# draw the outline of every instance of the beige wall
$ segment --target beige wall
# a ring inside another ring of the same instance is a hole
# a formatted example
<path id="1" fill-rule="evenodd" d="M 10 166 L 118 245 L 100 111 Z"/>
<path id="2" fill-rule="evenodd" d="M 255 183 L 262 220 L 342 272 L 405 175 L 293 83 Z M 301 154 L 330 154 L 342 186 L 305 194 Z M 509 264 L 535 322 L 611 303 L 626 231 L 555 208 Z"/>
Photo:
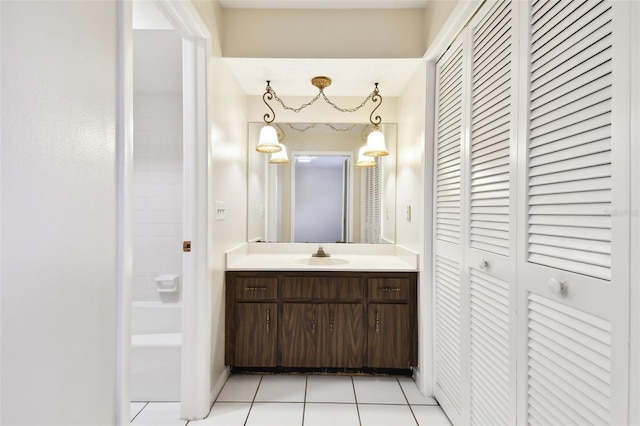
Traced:
<path id="1" fill-rule="evenodd" d="M 424 31 L 424 15 L 421 9 L 377 10 L 358 9 L 352 10 L 269 10 L 244 9 L 224 9 L 223 55 L 229 57 L 277 58 L 414 58 L 423 56 L 426 47 L 422 35 Z"/>
<path id="2" fill-rule="evenodd" d="M 426 83 L 425 64 L 416 71 L 398 101 L 398 158 L 397 181 L 397 225 L 396 232 L 398 244 L 402 245 L 414 251 L 421 252 L 423 244 L 422 238 L 423 230 L 422 216 L 424 208 L 423 204 L 424 170 L 423 160 L 425 140 L 425 95 Z M 411 206 L 411 221 L 407 220 L 406 211 L 407 206 Z"/>
<path id="3" fill-rule="evenodd" d="M 209 262 L 212 294 L 211 307 L 212 316 L 211 353 L 211 388 L 215 387 L 225 370 L 224 357 L 224 288 L 225 252 L 245 242 L 247 233 L 247 159 L 246 142 L 247 138 L 246 109 L 246 98 L 237 82 L 220 56 L 219 32 L 220 10 L 214 1 L 194 1 L 195 6 L 212 34 L 212 56 L 209 64 L 209 110 L 210 140 L 209 171 Z M 214 221 L 215 201 L 224 201 L 226 210 L 226 221 Z"/>
<path id="4" fill-rule="evenodd" d="M 458 3 L 458 0 L 430 0 L 427 4 L 427 6 L 424 10 L 424 39 L 426 48 L 428 48 L 442 28 L 451 13 Z"/>
<path id="5" fill-rule="evenodd" d="M 421 261 L 418 297 L 419 295 L 419 353 L 417 383 L 426 395 L 431 395 L 431 361 L 432 341 L 430 332 L 431 328 L 431 297 L 430 274 L 426 260 L 427 252 L 425 247 L 429 224 L 425 224 L 425 217 L 430 217 L 426 209 L 432 208 L 425 203 L 425 185 L 431 185 L 430 177 L 425 178 L 425 168 L 430 159 L 425 156 L 426 129 L 426 97 L 427 67 L 425 62 L 414 74 L 398 101 L 398 160 L 397 183 L 397 243 L 418 253 Z M 406 210 L 409 205 L 411 209 L 411 217 L 408 221 Z"/>
<path id="6" fill-rule="evenodd" d="M 225 57 L 283 58 L 413 58 L 422 57 L 457 4 L 459 0 L 430 0 L 425 9 L 371 10 L 364 9 L 344 10 L 282 10 L 226 9 L 216 17 L 222 29 L 222 51 Z"/>

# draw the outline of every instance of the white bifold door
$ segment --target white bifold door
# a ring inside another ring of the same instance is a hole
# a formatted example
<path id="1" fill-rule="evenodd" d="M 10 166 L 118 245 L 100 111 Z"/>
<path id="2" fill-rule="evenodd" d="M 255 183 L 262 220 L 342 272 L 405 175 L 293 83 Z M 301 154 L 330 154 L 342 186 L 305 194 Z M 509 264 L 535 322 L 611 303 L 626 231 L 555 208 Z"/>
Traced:
<path id="1" fill-rule="evenodd" d="M 626 2 L 600 1 L 487 1 L 436 63 L 435 200 L 434 206 L 435 394 L 454 424 L 625 424 L 628 416 L 629 260 L 629 179 L 629 21 Z"/>
<path id="2" fill-rule="evenodd" d="M 516 105 L 514 24 L 517 20 L 510 1 L 487 4 L 451 45 L 436 65 L 437 85 L 435 206 L 435 358 L 436 362 L 435 393 L 454 424 L 514 424 L 516 417 L 516 344 L 515 298 L 516 270 L 516 142 L 515 123 L 517 115 Z"/>
<path id="3" fill-rule="evenodd" d="M 519 241 L 518 284 L 519 332 L 522 336 L 519 375 L 521 382 L 520 416 L 530 424 L 627 424 L 629 310 L 629 214 L 629 187 L 630 181 L 629 148 L 629 102 L 628 3 L 616 1 L 539 1 L 529 3 L 523 15 L 529 37 L 521 54 L 528 67 L 524 71 L 519 138 L 527 143 L 519 154 Z"/>

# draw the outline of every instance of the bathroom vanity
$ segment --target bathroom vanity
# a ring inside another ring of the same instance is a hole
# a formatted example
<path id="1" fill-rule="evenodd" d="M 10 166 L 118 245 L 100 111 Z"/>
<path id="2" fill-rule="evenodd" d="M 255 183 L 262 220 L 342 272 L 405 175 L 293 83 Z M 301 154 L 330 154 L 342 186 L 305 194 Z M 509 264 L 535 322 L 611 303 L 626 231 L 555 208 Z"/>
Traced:
<path id="1" fill-rule="evenodd" d="M 244 245 L 227 253 L 226 276 L 225 363 L 237 370 L 292 371 L 375 371 L 392 370 L 409 374 L 417 364 L 417 254 L 397 245 L 349 244 L 325 244 L 324 249 L 331 257 L 314 257 L 310 255 L 318 249 L 318 244 L 292 243 L 261 243 Z"/>
<path id="2" fill-rule="evenodd" d="M 300 271 L 226 271 L 226 365 L 242 368 L 278 368 L 295 370 L 312 369 L 342 369 L 357 370 L 380 369 L 410 369 L 417 362 L 417 272 Z"/>

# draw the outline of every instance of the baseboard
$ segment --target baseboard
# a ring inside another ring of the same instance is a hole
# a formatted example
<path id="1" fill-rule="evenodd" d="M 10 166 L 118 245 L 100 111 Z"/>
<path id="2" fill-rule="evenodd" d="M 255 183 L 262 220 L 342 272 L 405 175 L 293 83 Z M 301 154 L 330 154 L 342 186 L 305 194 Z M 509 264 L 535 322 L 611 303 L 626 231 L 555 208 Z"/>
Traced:
<path id="1" fill-rule="evenodd" d="M 210 392 L 210 398 L 211 404 L 212 406 L 230 375 L 230 368 L 226 367 L 220 375 L 216 381 Z"/>

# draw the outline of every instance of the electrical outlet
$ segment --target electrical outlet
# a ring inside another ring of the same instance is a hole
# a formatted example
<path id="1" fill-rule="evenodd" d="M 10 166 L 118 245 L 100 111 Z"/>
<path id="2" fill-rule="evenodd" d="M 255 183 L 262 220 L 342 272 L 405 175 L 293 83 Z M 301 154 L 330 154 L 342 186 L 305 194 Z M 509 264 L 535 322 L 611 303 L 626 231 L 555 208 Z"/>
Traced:
<path id="1" fill-rule="evenodd" d="M 215 204 L 215 220 L 218 221 L 222 221 L 226 219 L 226 215 L 225 214 L 226 212 L 225 205 L 224 201 L 216 201 Z"/>

